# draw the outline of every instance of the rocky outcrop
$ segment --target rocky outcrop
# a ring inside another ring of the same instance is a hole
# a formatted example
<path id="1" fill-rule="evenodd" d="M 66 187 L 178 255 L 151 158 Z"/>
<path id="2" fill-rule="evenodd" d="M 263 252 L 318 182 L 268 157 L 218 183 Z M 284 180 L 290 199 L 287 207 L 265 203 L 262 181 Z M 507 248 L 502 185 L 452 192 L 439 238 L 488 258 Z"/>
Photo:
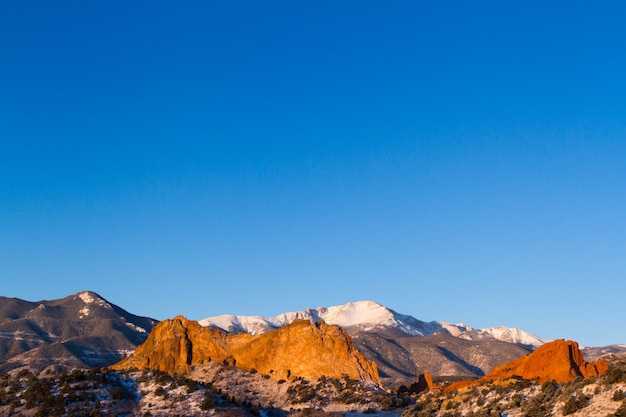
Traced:
<path id="1" fill-rule="evenodd" d="M 449 386 L 446 390 L 452 390 L 495 380 L 514 378 L 522 378 L 536 381 L 540 383 L 553 380 L 559 383 L 569 381 L 578 377 L 588 377 L 597 376 L 603 373 L 608 369 L 608 365 L 602 358 L 591 364 L 585 361 L 577 343 L 573 341 L 559 339 L 543 345 L 530 354 L 494 368 L 489 374 L 477 381 L 463 381 Z"/>
<path id="2" fill-rule="evenodd" d="M 416 394 L 427 391 L 432 390 L 435 386 L 432 377 L 429 373 L 426 372 L 419 375 L 418 381 L 412 384 L 408 388 L 404 385 L 400 386 L 397 393 L 401 394 L 405 393 Z"/>
<path id="3" fill-rule="evenodd" d="M 173 319 L 160 322 L 153 329 L 145 342 L 136 349 L 133 355 L 112 366 L 113 369 L 126 369 L 131 368 L 160 370 L 165 372 L 183 374 L 189 372 L 191 365 L 213 360 L 222 361 L 230 357 L 226 345 L 227 333 L 220 330 L 201 327 L 197 321 L 188 320 L 182 316 L 178 316 Z"/>
<path id="4" fill-rule="evenodd" d="M 138 347 L 134 354 L 113 366 L 114 369 L 144 368 L 155 369 L 171 373 L 187 373 L 192 365 L 213 361 L 220 361 L 247 370 L 255 370 L 276 380 L 300 377 L 316 379 L 322 376 L 331 377 L 341 377 L 345 375 L 351 378 L 381 384 L 375 363 L 367 361 L 355 348 L 349 336 L 337 326 L 320 322 L 312 324 L 307 320 L 296 320 L 291 324 L 269 333 L 253 336 L 246 334 L 231 335 L 221 330 L 203 327 L 197 322 L 178 316 L 174 319 L 162 321 L 153 329 L 145 343 Z"/>
<path id="5" fill-rule="evenodd" d="M 507 364 L 496 367 L 485 377 L 491 380 L 509 378 L 513 376 L 519 376 L 526 379 L 536 379 L 541 383 L 553 380 L 559 383 L 568 381 L 580 376 L 585 377 L 597 376 L 608 369 L 608 365 L 602 358 L 594 363 L 586 362 L 579 348 L 578 343 L 561 339 L 542 345 L 532 353 Z"/>

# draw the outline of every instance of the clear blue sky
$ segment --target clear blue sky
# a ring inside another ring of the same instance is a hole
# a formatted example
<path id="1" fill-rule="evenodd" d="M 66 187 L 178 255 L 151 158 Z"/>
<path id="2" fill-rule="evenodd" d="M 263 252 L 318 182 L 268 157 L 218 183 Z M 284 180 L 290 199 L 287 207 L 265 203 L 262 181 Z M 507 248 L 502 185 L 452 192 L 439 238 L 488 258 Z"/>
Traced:
<path id="1" fill-rule="evenodd" d="M 368 299 L 423 320 L 461 321 L 476 327 L 503 325 L 522 328 L 544 337 L 574 339 L 587 346 L 626 343 L 626 58 L 625 2 L 501 2 L 351 1 L 103 2 L 0 1 L 0 295 L 35 300 L 60 298 L 88 288 L 134 313 L 162 319 L 182 314 L 194 319 L 226 313 L 265 315 Z"/>

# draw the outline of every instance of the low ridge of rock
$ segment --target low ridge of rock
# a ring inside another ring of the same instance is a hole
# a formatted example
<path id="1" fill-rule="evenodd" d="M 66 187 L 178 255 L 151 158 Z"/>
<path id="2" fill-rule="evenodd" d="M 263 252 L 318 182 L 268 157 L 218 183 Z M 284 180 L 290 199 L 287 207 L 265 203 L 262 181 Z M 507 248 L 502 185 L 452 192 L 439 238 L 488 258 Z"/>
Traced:
<path id="1" fill-rule="evenodd" d="M 491 381 L 519 377 L 530 380 L 535 380 L 540 383 L 554 380 L 558 383 L 566 382 L 579 377 L 585 378 L 600 375 L 608 369 L 608 365 L 602 358 L 592 363 L 586 362 L 577 342 L 560 339 L 542 345 L 530 354 L 496 367 L 484 377 L 476 381 L 463 381 L 449 386 L 447 390 L 452 390 Z"/>
<path id="2" fill-rule="evenodd" d="M 577 342 L 560 339 L 540 346 L 532 353 L 507 364 L 496 367 L 485 377 L 493 380 L 507 378 L 516 375 L 526 379 L 538 379 L 540 383 L 553 380 L 559 383 L 568 381 L 580 376 L 585 377 L 598 376 L 608 369 L 608 365 L 602 358 L 593 363 L 586 362 Z"/>
<path id="3" fill-rule="evenodd" d="M 428 372 L 423 372 L 425 373 L 420 374 L 417 381 L 412 384 L 408 387 L 404 385 L 400 386 L 398 390 L 399 394 L 407 393 L 414 394 L 419 394 L 419 393 L 431 390 L 435 387 L 432 377 Z"/>
<path id="4" fill-rule="evenodd" d="M 223 330 L 203 327 L 196 321 L 189 320 L 181 316 L 172 319 L 163 321 L 157 324 L 144 343 L 136 349 L 135 353 L 112 367 L 114 369 L 146 368 L 181 374 L 188 373 L 192 365 L 214 361 L 220 361 L 247 370 L 255 370 L 276 380 L 300 377 L 316 379 L 322 376 L 339 378 L 345 375 L 353 379 L 381 384 L 376 364 L 367 360 L 355 348 L 350 337 L 336 325 L 328 325 L 323 322 L 311 323 L 307 320 L 296 320 L 290 324 L 272 332 L 255 336 L 244 334 L 231 335 Z"/>

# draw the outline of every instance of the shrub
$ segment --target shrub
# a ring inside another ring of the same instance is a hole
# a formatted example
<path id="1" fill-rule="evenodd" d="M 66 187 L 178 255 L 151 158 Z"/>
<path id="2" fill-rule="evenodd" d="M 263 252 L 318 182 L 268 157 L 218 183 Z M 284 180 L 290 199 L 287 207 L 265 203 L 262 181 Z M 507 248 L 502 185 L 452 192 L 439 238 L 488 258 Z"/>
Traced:
<path id="1" fill-rule="evenodd" d="M 521 394 L 517 393 L 511 397 L 511 400 L 514 406 L 516 407 L 520 407 L 522 402 L 522 398 Z"/>
<path id="2" fill-rule="evenodd" d="M 624 393 L 623 390 L 619 389 L 615 391 L 612 398 L 615 401 L 620 401 L 625 399 L 626 398 Z"/>
<path id="3" fill-rule="evenodd" d="M 164 388 L 161 386 L 159 386 L 155 389 L 154 394 L 157 396 L 164 396 L 165 392 Z"/>
<path id="4" fill-rule="evenodd" d="M 550 381 L 548 382 L 544 382 L 541 387 L 541 392 L 543 395 L 545 399 L 550 399 L 555 393 L 558 387 L 558 386 L 555 381 Z"/>
<path id="5" fill-rule="evenodd" d="M 581 393 L 579 395 L 568 398 L 565 403 L 562 409 L 563 415 L 568 415 L 574 413 L 588 405 L 588 398 Z"/>
<path id="6" fill-rule="evenodd" d="M 114 390 L 113 394 L 113 398 L 116 400 L 121 400 L 125 398 L 126 396 L 125 390 L 120 386 L 119 386 Z"/>
<path id="7" fill-rule="evenodd" d="M 523 417 L 544 417 L 549 414 L 549 411 L 545 404 L 539 401 L 535 400 L 530 400 L 522 405 Z"/>
<path id="8" fill-rule="evenodd" d="M 201 409 L 205 411 L 211 409 L 213 406 L 215 402 L 214 397 L 211 392 L 207 390 L 206 392 L 205 390 L 205 396 L 200 406 Z"/>

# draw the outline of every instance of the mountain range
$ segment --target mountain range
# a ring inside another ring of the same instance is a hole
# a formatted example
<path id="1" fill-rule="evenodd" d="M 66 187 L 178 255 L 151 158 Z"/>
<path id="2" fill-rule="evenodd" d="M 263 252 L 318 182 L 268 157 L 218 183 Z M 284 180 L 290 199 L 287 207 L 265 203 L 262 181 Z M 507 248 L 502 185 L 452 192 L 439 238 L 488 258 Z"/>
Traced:
<path id="1" fill-rule="evenodd" d="M 254 336 L 274 331 L 296 320 L 303 320 L 338 325 L 350 335 L 356 348 L 369 360 L 377 364 L 381 379 L 387 383 L 399 383 L 414 380 L 425 372 L 441 377 L 452 377 L 475 378 L 484 376 L 495 366 L 525 355 L 548 341 L 527 331 L 502 326 L 477 330 L 466 324 L 456 324 L 440 321 L 425 322 L 409 315 L 399 313 L 373 301 L 357 301 L 338 306 L 324 307 L 280 314 L 275 317 L 223 315 L 200 320 L 201 326 L 217 328 L 233 333 L 246 333 Z"/>
<path id="2" fill-rule="evenodd" d="M 472 341 L 481 340 L 498 340 L 527 346 L 535 348 L 549 341 L 521 329 L 502 326 L 482 329 L 475 329 L 465 324 L 455 324 L 439 321 L 424 322 L 409 315 L 401 314 L 373 301 L 359 301 L 331 307 L 321 307 L 294 312 L 283 313 L 273 317 L 225 315 L 205 318 L 199 321 L 202 326 L 220 328 L 231 333 L 247 333 L 253 335 L 263 334 L 284 326 L 298 319 L 304 319 L 313 322 L 323 321 L 329 324 L 338 325 L 350 334 L 355 334 L 363 332 L 376 333 L 392 337 L 419 336 L 427 336 L 435 333 L 444 332 L 459 338 Z"/>
<path id="3" fill-rule="evenodd" d="M 373 301 L 359 301 L 338 306 L 318 308 L 286 313 L 271 317 L 227 315 L 205 318 L 199 322 L 203 327 L 219 329 L 233 335 L 242 334 L 253 337 L 274 332 L 297 320 L 338 326 L 350 337 L 355 348 L 368 360 L 376 363 L 381 380 L 387 384 L 414 380 L 425 371 L 435 376 L 452 378 L 483 377 L 494 367 L 527 354 L 548 341 L 521 329 L 502 327 L 477 329 L 465 324 L 454 324 L 438 321 L 425 322 L 408 315 L 398 313 Z M 57 300 L 32 302 L 14 298 L 0 297 L 0 371 L 28 366 L 34 370 L 42 370 L 48 367 L 81 368 L 109 366 L 129 355 L 147 339 L 158 320 L 132 314 L 91 291 L 85 291 Z M 588 348 L 593 360 L 605 353 L 617 353 L 626 351 L 626 346 L 614 345 L 601 348 Z"/>

